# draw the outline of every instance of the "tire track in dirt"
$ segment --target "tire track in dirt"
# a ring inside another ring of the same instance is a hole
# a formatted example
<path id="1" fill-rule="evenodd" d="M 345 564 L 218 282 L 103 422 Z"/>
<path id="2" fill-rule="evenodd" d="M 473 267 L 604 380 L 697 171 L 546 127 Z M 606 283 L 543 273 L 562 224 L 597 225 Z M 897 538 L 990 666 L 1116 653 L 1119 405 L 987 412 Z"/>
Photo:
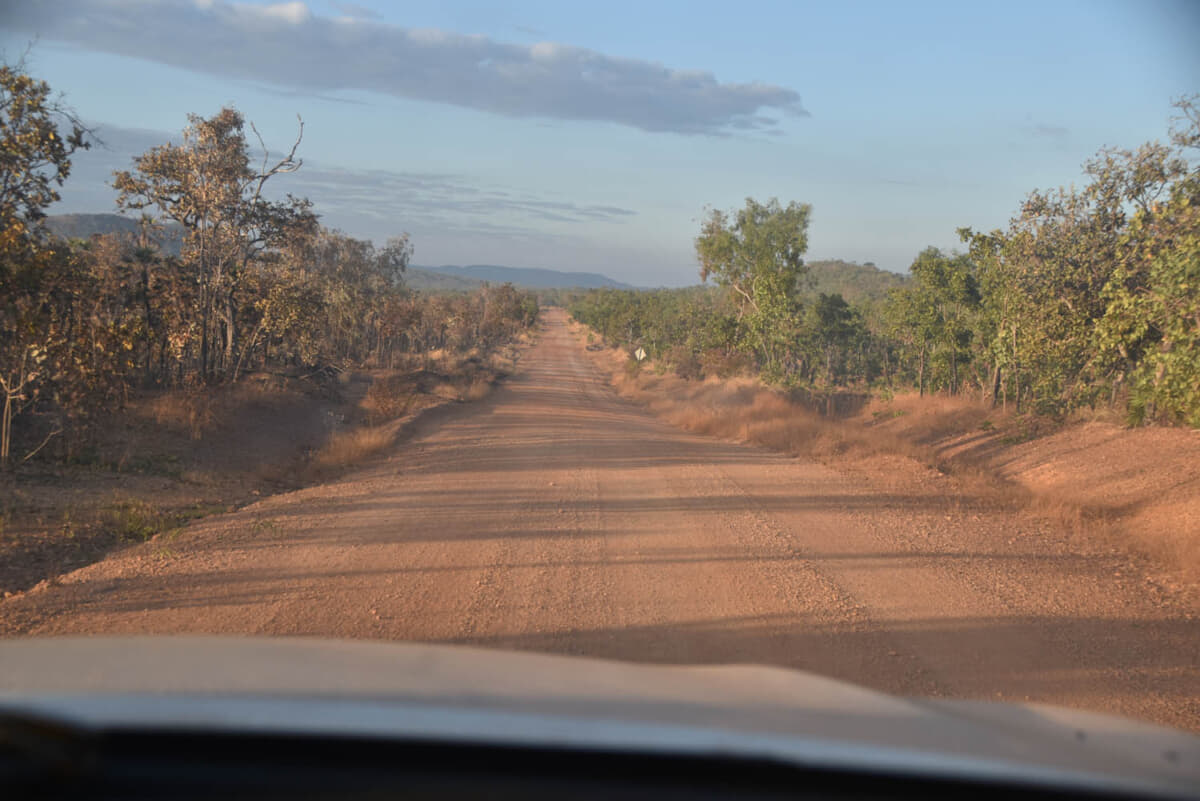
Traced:
<path id="1" fill-rule="evenodd" d="M 901 694 L 1039 701 L 1109 711 L 1200 730 L 1200 629 L 1193 610 L 1169 607 L 1142 596 L 1104 554 L 1074 551 L 1070 542 L 1041 536 L 1036 520 L 945 496 L 937 486 L 827 467 L 677 430 L 616 395 L 591 365 L 559 312 L 547 312 L 541 340 L 522 360 L 522 371 L 484 401 L 447 410 L 396 451 L 335 482 L 264 500 L 239 512 L 199 521 L 172 539 L 133 548 L 62 577 L 56 584 L 0 602 L 0 632 L 10 635 L 84 633 L 227 633 L 309 635 L 447 642 L 670 663 L 754 662 L 802 668 Z"/>

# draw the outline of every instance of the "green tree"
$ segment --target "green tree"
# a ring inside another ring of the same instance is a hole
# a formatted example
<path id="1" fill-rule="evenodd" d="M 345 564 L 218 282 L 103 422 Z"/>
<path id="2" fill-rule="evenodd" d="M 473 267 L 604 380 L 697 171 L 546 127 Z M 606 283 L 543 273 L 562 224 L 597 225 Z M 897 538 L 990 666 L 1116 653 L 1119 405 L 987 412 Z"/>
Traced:
<path id="1" fill-rule="evenodd" d="M 769 379 L 781 377 L 786 356 L 795 334 L 798 321 L 798 295 L 807 271 L 803 258 L 808 242 L 807 232 L 811 214 L 811 205 L 791 202 L 785 208 L 774 198 L 764 204 L 747 197 L 744 209 L 728 212 L 710 210 L 695 241 L 695 248 L 701 266 L 700 275 L 702 282 L 712 278 L 718 285 L 729 289 L 736 298 L 739 321 L 746 331 L 744 342 L 755 352 Z"/>
<path id="2" fill-rule="evenodd" d="M 1170 181 L 1166 196 L 1155 190 L 1152 201 L 1139 203 L 1122 240 L 1123 257 L 1104 291 L 1105 313 L 1097 327 L 1097 342 L 1102 358 L 1115 368 L 1117 380 L 1127 382 L 1130 388 L 1129 409 L 1132 422 L 1141 422 L 1159 417 L 1200 428 L 1200 166 L 1188 167 L 1184 156 L 1200 147 L 1200 113 L 1194 97 L 1177 102 L 1184 126 L 1171 131 L 1176 152 L 1157 160 L 1158 169 L 1148 168 L 1138 161 L 1124 168 L 1126 172 L 1150 173 L 1155 183 Z"/>
<path id="3" fill-rule="evenodd" d="M 844 385 L 849 377 L 849 356 L 868 336 L 862 316 L 840 295 L 820 293 L 814 303 L 808 307 L 806 326 L 808 336 L 814 344 L 824 369 L 824 382 L 829 386 Z"/>
<path id="4" fill-rule="evenodd" d="M 920 394 L 925 394 L 932 366 L 940 367 L 937 379 L 953 395 L 961 389 L 961 367 L 970 361 L 970 348 L 981 298 L 973 263 L 967 255 L 946 255 L 936 248 L 930 247 L 921 252 L 911 266 L 911 280 L 907 286 L 890 291 L 885 311 L 891 333 L 905 345 L 917 363 L 917 381 Z"/>
<path id="5" fill-rule="evenodd" d="M 983 234 L 967 230 L 960 231 L 977 264 L 983 296 L 981 348 L 994 359 L 994 391 L 1010 385 L 1019 409 L 1027 397 L 1037 411 L 1059 414 L 1084 404 L 1094 405 L 1107 393 L 1110 403 L 1115 402 L 1122 385 L 1137 371 L 1142 356 L 1156 341 L 1160 329 L 1133 313 L 1133 298 L 1144 297 L 1153 265 L 1172 259 L 1178 238 L 1164 236 L 1159 226 L 1164 200 L 1188 194 L 1177 188 L 1189 171 L 1182 150 L 1197 134 L 1181 132 L 1172 147 L 1150 142 L 1135 150 L 1106 149 L 1084 167 L 1091 180 L 1084 188 L 1031 193 L 1006 230 Z M 1159 261 L 1145 257 L 1154 242 Z M 1186 228 L 1187 214 L 1176 214 L 1175 220 Z M 1106 318 L 1120 309 L 1122 313 L 1107 323 Z"/>

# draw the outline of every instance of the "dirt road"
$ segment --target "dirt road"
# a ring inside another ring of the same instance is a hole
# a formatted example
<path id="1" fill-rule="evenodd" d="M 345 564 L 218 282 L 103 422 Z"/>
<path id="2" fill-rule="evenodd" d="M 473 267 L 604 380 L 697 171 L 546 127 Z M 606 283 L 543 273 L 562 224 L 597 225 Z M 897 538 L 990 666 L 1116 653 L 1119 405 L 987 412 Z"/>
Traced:
<path id="1" fill-rule="evenodd" d="M 482 645 L 660 662 L 744 662 L 795 666 L 897 693 L 1047 702 L 1113 712 L 1200 730 L 1200 623 L 1191 612 L 1154 599 L 1120 554 L 1079 548 L 1027 519 L 984 510 L 943 495 L 937 481 L 877 481 L 747 447 L 680 432 L 615 396 L 594 370 L 560 314 L 549 314 L 540 343 L 524 358 L 521 373 L 484 402 L 454 407 L 429 420 L 395 454 L 335 483 L 276 497 L 111 557 L 0 605 L 0 633 L 13 634 L 201 632 L 387 638 Z"/>

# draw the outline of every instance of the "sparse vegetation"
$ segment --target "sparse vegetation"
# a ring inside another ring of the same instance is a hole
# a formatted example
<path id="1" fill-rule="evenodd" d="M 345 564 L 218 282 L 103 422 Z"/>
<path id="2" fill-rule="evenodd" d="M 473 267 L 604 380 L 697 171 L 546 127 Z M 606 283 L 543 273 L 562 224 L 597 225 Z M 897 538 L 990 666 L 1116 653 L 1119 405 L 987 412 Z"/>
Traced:
<path id="1" fill-rule="evenodd" d="M 106 527 L 119 542 L 144 542 L 161 532 L 177 527 L 181 521 L 179 517 L 166 513 L 151 503 L 135 499 L 128 499 L 115 502 L 106 510 Z"/>
<path id="2" fill-rule="evenodd" d="M 351 368 L 404 368 L 413 356 L 437 350 L 486 355 L 533 324 L 538 309 L 535 297 L 508 286 L 482 286 L 469 293 L 429 296 L 409 292 L 402 280 L 413 249 L 405 234 L 380 247 L 320 227 L 310 203 L 300 197 L 272 200 L 265 190 L 301 167 L 299 136 L 283 157 L 252 162 L 244 116 L 228 107 L 207 118 L 192 114 L 179 143 L 153 147 L 113 177 L 120 209 L 155 213 L 129 229 L 65 242 L 44 226 L 45 211 L 70 173 L 72 153 L 89 145 L 89 132 L 52 98 L 50 87 L 16 66 L 0 67 L 0 136 L 5 141 L 0 209 L 0 391 L 3 395 L 0 462 L 7 466 L 34 458 L 73 460 L 90 447 L 98 425 L 138 394 L 159 394 L 157 415 L 186 427 L 196 439 L 214 423 L 213 391 L 258 370 L 300 375 Z"/>
<path id="3" fill-rule="evenodd" d="M 1029 510 L 1061 532 L 1132 548 L 1185 575 L 1195 577 L 1200 540 L 1179 526 L 1180 517 L 1197 508 L 1197 499 L 1187 483 L 1171 479 L 1181 466 L 1193 464 L 1197 446 L 1186 433 L 1159 428 L 1117 432 L 1111 427 L 1047 425 L 1045 418 L 994 409 L 972 397 L 947 395 L 921 396 L 915 390 L 872 402 L 856 413 L 835 420 L 813 411 L 810 404 L 796 401 L 786 390 L 765 385 L 760 378 L 749 376 L 689 380 L 669 371 L 627 370 L 630 361 L 621 349 L 605 349 L 589 353 L 620 394 L 673 424 L 692 432 L 747 443 L 878 477 L 881 471 L 903 476 L 925 476 L 956 502 L 1015 510 Z M 1145 479 L 1131 483 L 1129 472 L 1109 470 L 1114 454 L 1124 451 L 1126 463 Z"/>
<path id="4" fill-rule="evenodd" d="M 695 379 L 746 372 L 780 388 L 805 390 L 816 409 L 835 410 L 840 394 L 903 390 L 975 397 L 987 404 L 1063 419 L 1081 409 L 1120 408 L 1131 423 L 1163 422 L 1200 426 L 1200 164 L 1195 158 L 1200 141 L 1200 115 L 1194 98 L 1181 100 L 1169 144 L 1149 143 L 1135 150 L 1106 149 L 1085 166 L 1091 181 L 1085 188 L 1031 193 L 1006 229 L 984 233 L 961 229 L 967 252 L 946 254 L 932 247 L 917 255 L 907 281 L 881 282 L 862 266 L 821 264 L 819 276 L 800 259 L 807 242 L 808 206 L 749 200 L 741 211 L 709 213 L 695 242 L 703 279 L 714 278 L 718 287 L 648 292 L 594 291 L 571 302 L 572 315 L 627 352 L 639 347 L 681 376 Z M 862 276 L 869 288 L 852 294 L 849 277 Z"/>
<path id="5" fill-rule="evenodd" d="M 469 292 L 421 294 L 405 286 L 404 275 L 414 248 L 404 234 L 379 247 L 321 227 L 308 200 L 266 192 L 302 166 L 299 136 L 282 158 L 252 157 L 247 134 L 258 135 L 239 111 L 226 107 L 210 117 L 192 115 L 178 142 L 151 148 L 113 178 L 121 210 L 146 212 L 123 223 L 87 216 L 65 221 L 59 230 L 80 234 L 89 223 L 104 226 L 84 238 L 63 238 L 46 226 L 46 212 L 70 174 L 72 154 L 90 146 L 90 133 L 53 94 L 51 88 L 18 65 L 0 66 L 0 385 L 0 494 L 4 499 L 0 547 L 0 590 L 20 589 L 126 543 L 146 540 L 199 514 L 232 508 L 265 493 L 350 465 L 392 443 L 397 419 L 434 403 L 483 397 L 512 356 L 503 350 L 531 329 L 539 312 L 536 296 L 507 285 L 473 287 Z"/>
<path id="6" fill-rule="evenodd" d="M 318 471 L 327 471 L 341 468 L 358 463 L 387 449 L 395 441 L 396 431 L 394 426 L 384 424 L 372 426 L 365 426 L 332 434 L 325 446 L 313 456 L 312 465 Z"/>

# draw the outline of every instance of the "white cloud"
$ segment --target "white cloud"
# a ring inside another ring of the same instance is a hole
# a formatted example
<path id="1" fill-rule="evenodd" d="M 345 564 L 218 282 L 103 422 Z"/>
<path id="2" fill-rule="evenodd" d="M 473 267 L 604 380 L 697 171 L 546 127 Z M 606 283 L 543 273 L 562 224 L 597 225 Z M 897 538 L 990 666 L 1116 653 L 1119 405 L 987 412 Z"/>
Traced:
<path id="1" fill-rule="evenodd" d="M 346 18 L 361 20 L 377 20 L 382 17 L 377 11 L 351 2 L 335 2 L 331 4 L 337 10 Z"/>
<path id="2" fill-rule="evenodd" d="M 307 5 L 302 2 L 287 2 L 267 5 L 260 7 L 254 6 L 248 7 L 255 9 L 264 16 L 284 21 L 294 25 L 298 25 L 308 21 L 312 15 Z"/>
<path id="3" fill-rule="evenodd" d="M 303 2 L 256 5 L 215 0 L 58 0 L 10 4 L 2 13 L 0 25 L 45 39 L 65 41 L 83 48 L 140 58 L 205 73 L 264 82 L 306 92 L 365 90 L 404 98 L 444 103 L 510 116 L 605 121 L 647 130 L 695 134 L 724 134 L 736 131 L 771 131 L 778 127 L 778 115 L 806 115 L 795 90 L 762 83 L 721 83 L 710 71 L 673 69 L 652 61 L 616 57 L 560 43 L 514 44 L 441 30 L 407 29 L 372 20 L 351 4 L 337 4 L 344 17 L 315 16 Z"/>

